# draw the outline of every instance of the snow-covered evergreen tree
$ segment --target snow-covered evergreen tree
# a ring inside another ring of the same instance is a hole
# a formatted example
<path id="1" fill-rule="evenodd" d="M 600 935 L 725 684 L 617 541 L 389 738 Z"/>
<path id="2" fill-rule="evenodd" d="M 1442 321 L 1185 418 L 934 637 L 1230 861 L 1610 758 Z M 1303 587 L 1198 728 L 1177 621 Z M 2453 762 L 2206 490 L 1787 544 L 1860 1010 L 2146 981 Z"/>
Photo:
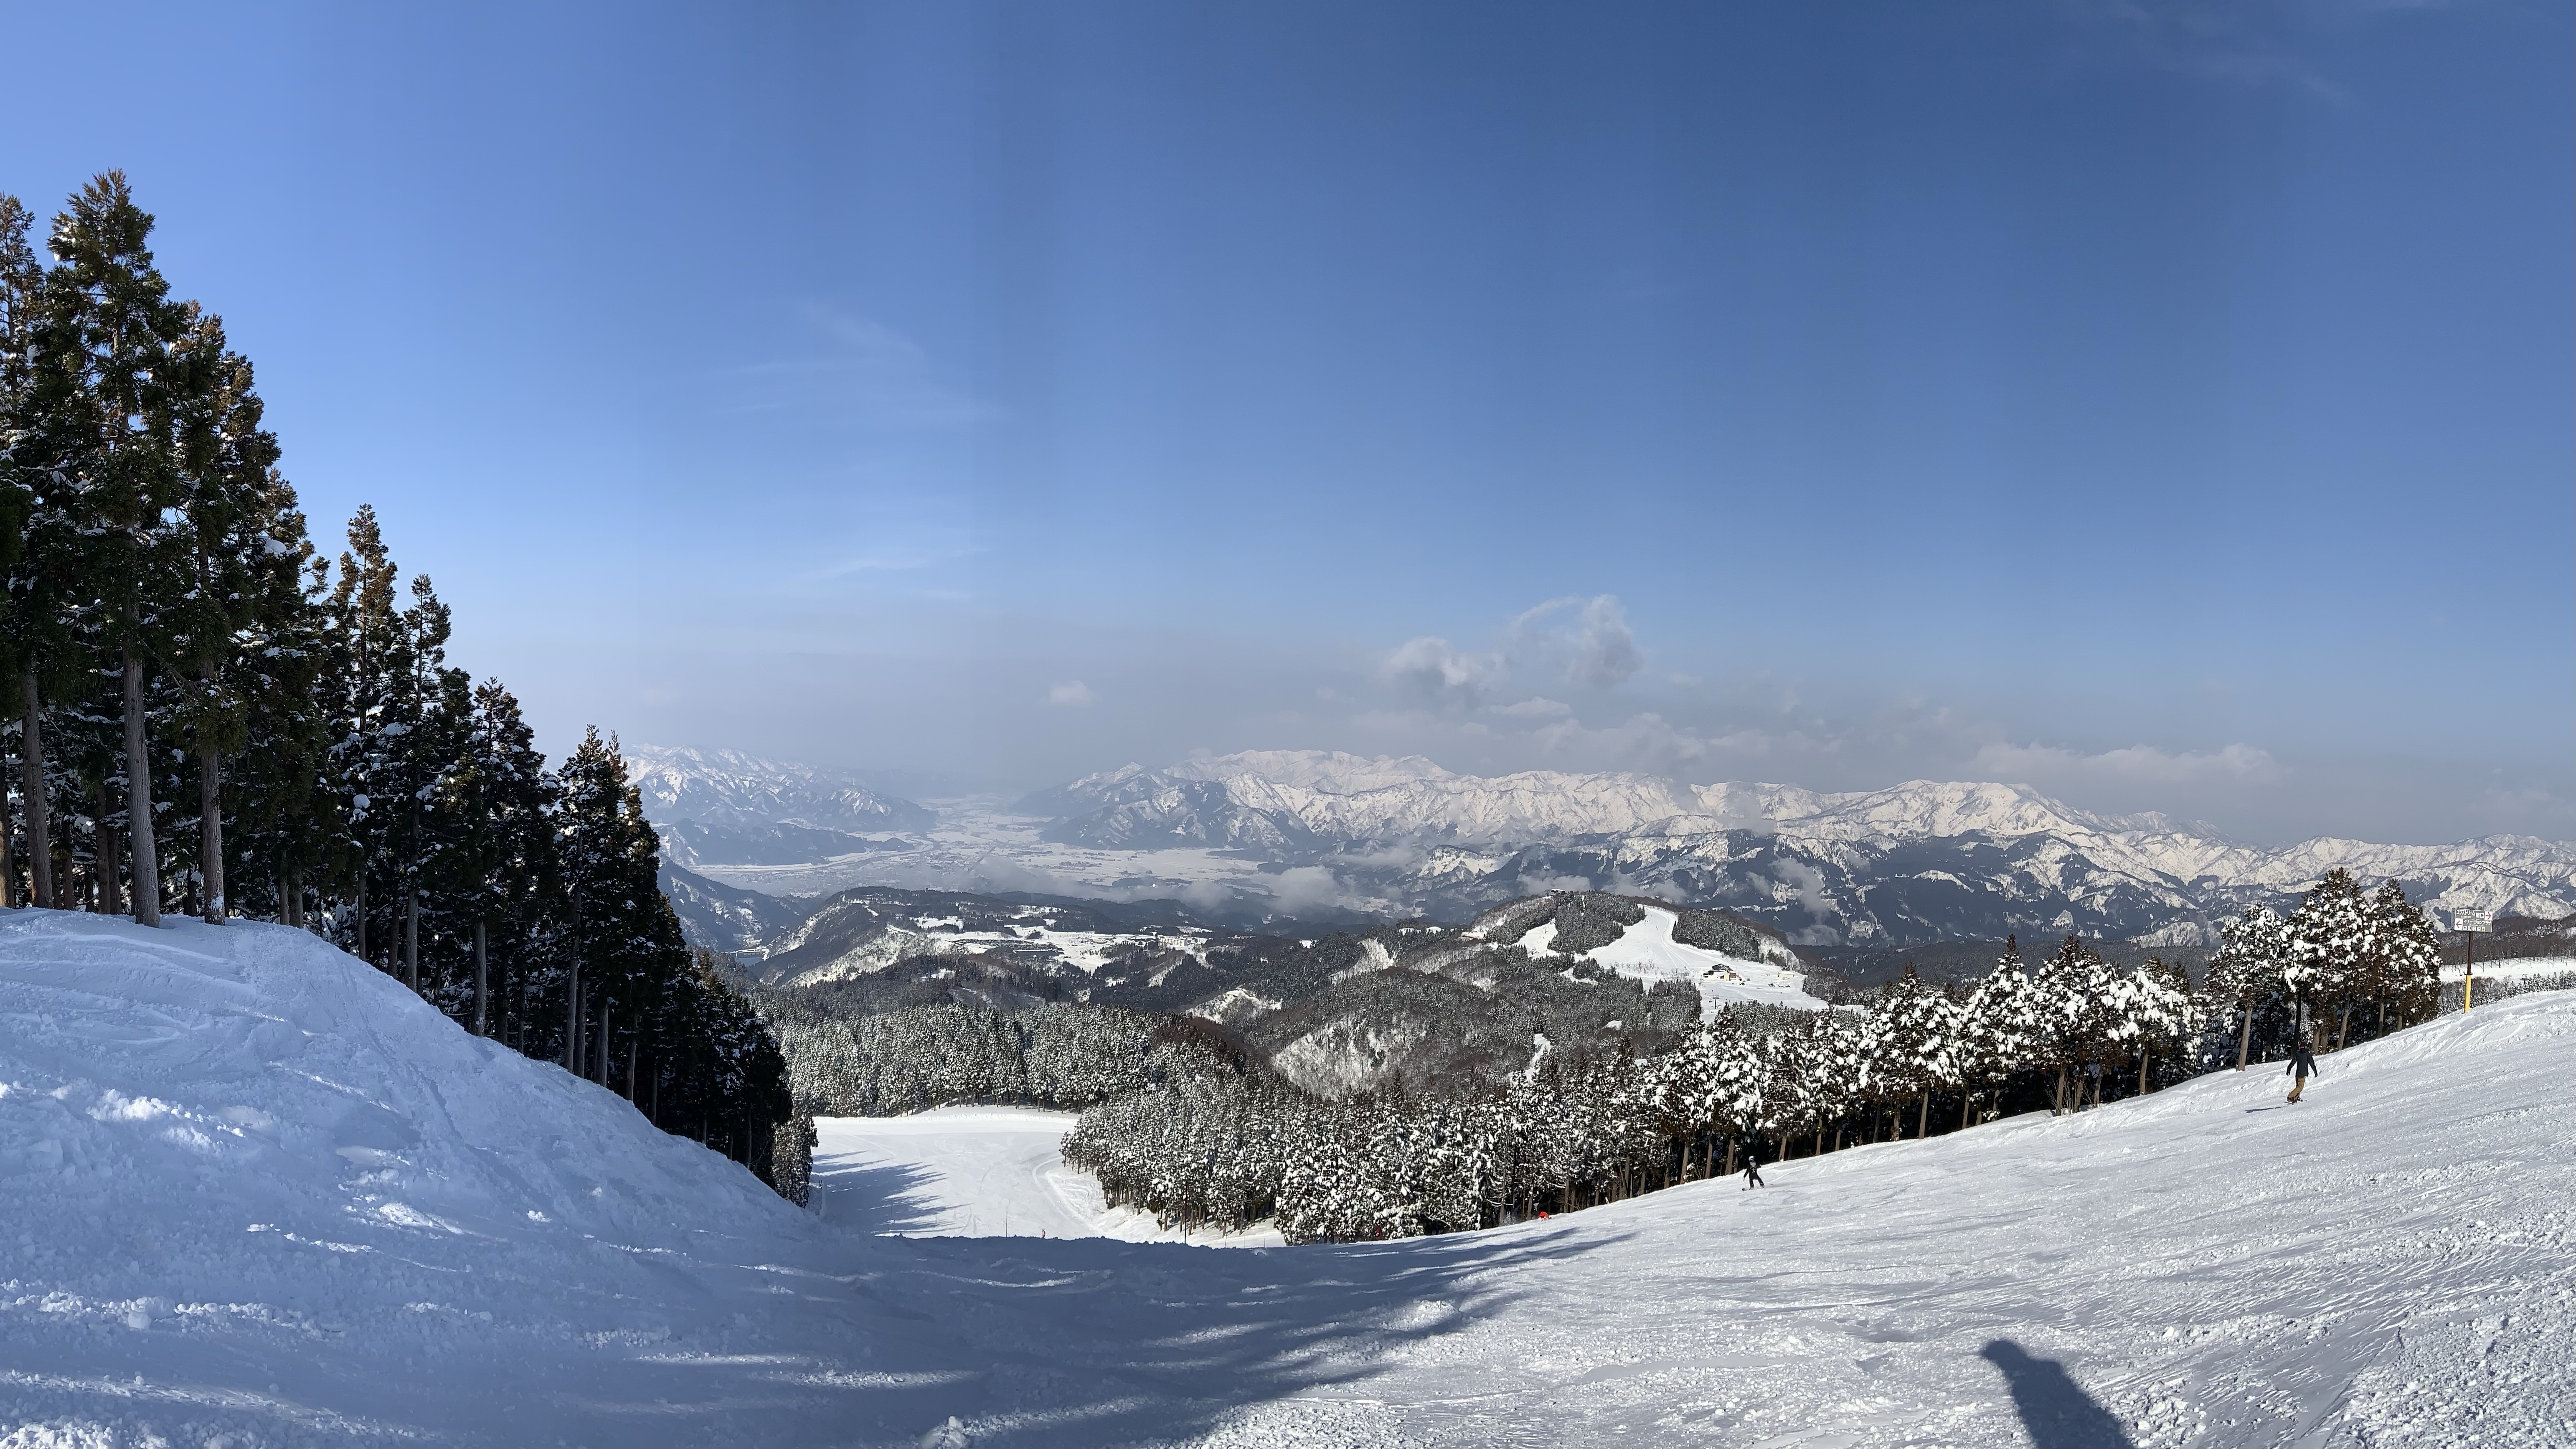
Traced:
<path id="1" fill-rule="evenodd" d="M 2329 871 L 2307 894 L 2290 922 L 2291 968 L 2288 975 L 2294 999 L 2309 1009 L 2320 1049 L 2341 1044 L 2351 1013 L 2367 989 L 2373 942 L 2370 917 L 2358 883 L 2341 867 Z"/>

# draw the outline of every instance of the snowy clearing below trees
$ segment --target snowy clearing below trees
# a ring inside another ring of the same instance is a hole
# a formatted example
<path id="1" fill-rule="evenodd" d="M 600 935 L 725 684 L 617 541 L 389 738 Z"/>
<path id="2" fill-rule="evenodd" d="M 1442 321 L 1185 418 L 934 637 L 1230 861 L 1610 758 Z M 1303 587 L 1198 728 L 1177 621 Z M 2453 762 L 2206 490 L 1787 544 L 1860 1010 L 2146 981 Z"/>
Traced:
<path id="1" fill-rule="evenodd" d="M 1235 1234 L 1188 1234 L 1160 1227 L 1149 1212 L 1106 1206 L 1098 1182 L 1064 1164 L 1060 1144 L 1080 1114 L 1019 1107 L 959 1106 L 896 1117 L 815 1119 L 819 1138 L 813 1158 L 814 1209 L 835 1226 L 859 1232 L 918 1237 L 1102 1237 L 1130 1241 L 1194 1242 L 1210 1246 L 1279 1246 L 1284 1241 L 1274 1228 Z"/>
<path id="2" fill-rule="evenodd" d="M 1627 927 L 1619 940 L 1584 953 L 1589 959 L 1624 976 L 1643 981 L 1674 980 L 1696 987 L 1702 998 L 1702 1020 L 1713 1020 L 1717 1009 L 1728 1003 L 1746 1002 L 1809 1010 L 1825 1010 L 1827 1004 L 1803 991 L 1805 975 L 1764 962 L 1736 958 L 1674 940 L 1678 916 L 1672 911 L 1646 906 L 1640 919 Z"/>
<path id="3" fill-rule="evenodd" d="M 2548 1443 L 2576 1440 L 2564 1350 L 2576 1328 L 2576 1102 L 2566 1090 L 2576 992 L 2531 993 L 2328 1056 L 2306 1103 L 2286 1108 L 2278 1068 L 2209 1076 L 2137 1101 L 1774 1165 L 1765 1192 L 1706 1182 L 1512 1229 L 1378 1244 L 1230 1252 L 1099 1239 L 887 1238 L 795 1210 L 715 1154 L 657 1132 L 611 1093 L 469 1037 L 394 981 L 300 933 L 243 923 L 150 930 L 74 913 L 4 911 L 0 933 L 0 1443 L 912 1443 L 953 1416 L 973 1444 L 1765 1443 L 2023 1445 L 2037 1432 L 2146 1445 Z"/>

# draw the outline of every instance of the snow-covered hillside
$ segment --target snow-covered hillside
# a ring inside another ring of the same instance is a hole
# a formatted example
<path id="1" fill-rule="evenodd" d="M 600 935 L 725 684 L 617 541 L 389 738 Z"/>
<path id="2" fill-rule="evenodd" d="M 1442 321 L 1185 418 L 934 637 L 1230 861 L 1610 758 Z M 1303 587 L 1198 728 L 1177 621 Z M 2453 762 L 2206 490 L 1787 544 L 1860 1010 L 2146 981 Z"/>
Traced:
<path id="1" fill-rule="evenodd" d="M 1585 958 L 1634 980 L 1677 980 L 1694 987 L 1702 996 L 1705 1013 L 1729 1002 L 1750 1002 L 1821 1011 L 1826 1004 L 1803 991 L 1804 975 L 1767 961 L 1732 957 L 1674 940 L 1674 930 L 1679 918 L 1671 911 L 1648 907 L 1641 920 L 1629 926 L 1619 940 L 1581 954 Z"/>
<path id="2" fill-rule="evenodd" d="M 2576 1102 L 2564 1089 L 2576 993 L 2532 993 L 2328 1057 L 2307 1102 L 2288 1108 L 2271 1072 L 2220 1073 L 2132 1103 L 1773 1165 L 1764 1192 L 1709 1182 L 1496 1232 L 1348 1247 L 1225 1252 L 1162 1243 L 878 1236 L 901 1224 L 799 1213 L 714 1154 L 658 1133 L 600 1088 L 477 1042 L 376 972 L 295 932 L 243 924 L 151 930 L 63 912 L 0 912 L 0 1443 L 912 1443 L 1037 1444 L 1938 1443 L 2543 1444 L 2576 1436 L 2564 1347 L 2576 1329 Z"/>

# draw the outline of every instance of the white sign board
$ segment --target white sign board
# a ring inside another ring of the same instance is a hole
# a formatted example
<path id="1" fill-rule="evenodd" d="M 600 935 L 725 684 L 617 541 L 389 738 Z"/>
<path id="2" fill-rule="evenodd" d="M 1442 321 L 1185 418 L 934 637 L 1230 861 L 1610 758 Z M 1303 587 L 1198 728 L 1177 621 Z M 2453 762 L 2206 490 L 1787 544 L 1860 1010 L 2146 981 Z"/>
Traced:
<path id="1" fill-rule="evenodd" d="M 2492 932 L 2491 914 L 2484 912 L 2452 911 L 2453 930 L 2463 932 Z"/>

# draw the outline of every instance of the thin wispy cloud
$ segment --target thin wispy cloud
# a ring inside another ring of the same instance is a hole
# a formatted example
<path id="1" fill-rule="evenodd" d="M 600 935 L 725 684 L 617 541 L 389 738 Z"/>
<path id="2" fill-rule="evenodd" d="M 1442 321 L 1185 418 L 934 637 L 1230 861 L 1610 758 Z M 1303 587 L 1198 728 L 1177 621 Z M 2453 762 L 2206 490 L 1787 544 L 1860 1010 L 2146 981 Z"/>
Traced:
<path id="1" fill-rule="evenodd" d="M 733 384 L 733 412 L 795 411 L 800 417 L 887 430 L 950 431 L 999 418 L 999 408 L 946 378 L 925 347 L 885 323 L 811 301 L 803 309 L 803 323 L 813 342 L 811 351 L 720 370 L 717 377 Z"/>
<path id="2" fill-rule="evenodd" d="M 2309 40 L 2321 32 L 2405 12 L 2447 8 L 2438 0 L 2351 0 L 2351 4 L 2306 0 L 2056 0 L 2050 7 L 2059 15 L 2078 54 L 2092 63 L 2141 66 L 2233 89 L 2252 90 L 2278 86 L 2320 101 L 2344 104 L 2354 97 L 2309 60 Z"/>
<path id="3" fill-rule="evenodd" d="M 2248 744 L 2233 743 L 2212 751 L 2171 751 L 2144 744 L 2089 754 L 2052 746 L 1995 744 L 1982 748 L 1973 759 L 1978 768 L 2005 780 L 2037 782 L 2087 776 L 2102 776 L 2142 782 L 2172 784 L 2213 781 L 2235 781 L 2258 784 L 2279 780 L 2281 769 L 2269 751 Z"/>
<path id="4" fill-rule="evenodd" d="M 980 547 L 963 543 L 893 542 L 837 561 L 798 576 L 805 582 L 822 582 L 869 574 L 910 572 L 934 568 L 971 558 L 983 552 Z"/>

